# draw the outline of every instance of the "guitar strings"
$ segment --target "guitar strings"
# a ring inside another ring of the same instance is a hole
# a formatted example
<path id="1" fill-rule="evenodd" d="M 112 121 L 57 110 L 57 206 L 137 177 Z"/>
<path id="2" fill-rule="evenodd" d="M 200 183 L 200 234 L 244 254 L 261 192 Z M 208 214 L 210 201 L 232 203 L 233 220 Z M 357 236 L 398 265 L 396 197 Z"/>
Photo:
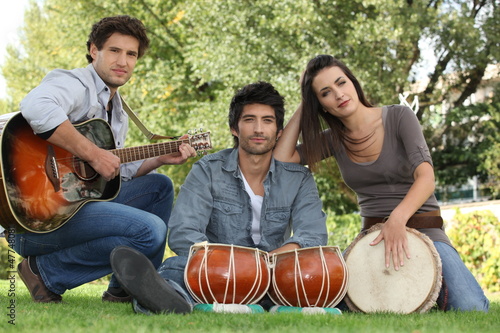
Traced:
<path id="1" fill-rule="evenodd" d="M 179 141 L 158 143 L 154 144 L 135 147 L 131 147 L 114 149 L 108 150 L 117 156 L 126 161 L 131 161 L 143 159 L 137 156 L 146 153 L 151 155 L 145 158 L 161 155 L 172 153 L 171 149 L 180 147 L 181 144 L 186 143 L 190 143 L 190 139 L 185 139 Z M 72 157 L 55 158 L 56 161 L 65 162 L 77 161 L 78 162 L 82 161 L 82 159 L 76 156 L 70 156 Z M 209 148 L 208 142 L 202 145 L 202 147 Z M 196 145 L 195 150 L 198 150 L 199 145 Z"/>

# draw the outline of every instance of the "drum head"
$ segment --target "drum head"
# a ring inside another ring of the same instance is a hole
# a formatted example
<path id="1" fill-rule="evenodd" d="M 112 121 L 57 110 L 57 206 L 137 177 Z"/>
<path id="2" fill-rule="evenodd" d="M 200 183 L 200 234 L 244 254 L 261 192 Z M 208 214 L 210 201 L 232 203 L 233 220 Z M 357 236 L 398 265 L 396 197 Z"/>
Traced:
<path id="1" fill-rule="evenodd" d="M 348 306 L 352 311 L 373 312 L 392 312 L 401 313 L 424 312 L 433 306 L 439 294 L 442 279 L 441 272 L 441 262 L 438 254 L 431 240 L 425 235 L 414 229 L 407 228 L 408 245 L 410 249 L 411 259 L 405 259 L 404 264 L 396 271 L 391 263 L 389 268 L 385 268 L 385 252 L 384 241 L 374 246 L 368 245 L 380 234 L 381 224 L 377 224 L 365 232 L 360 234 L 346 250 L 344 255 L 349 274 L 349 280 L 347 294 L 345 299 Z"/>

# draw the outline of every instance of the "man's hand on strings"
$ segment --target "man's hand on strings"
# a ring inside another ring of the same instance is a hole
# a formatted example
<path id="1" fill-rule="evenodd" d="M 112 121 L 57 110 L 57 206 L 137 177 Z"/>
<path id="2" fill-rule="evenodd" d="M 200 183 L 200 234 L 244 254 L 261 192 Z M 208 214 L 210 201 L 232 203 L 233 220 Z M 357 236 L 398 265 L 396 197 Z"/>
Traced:
<path id="1" fill-rule="evenodd" d="M 107 150 L 96 147 L 92 160 L 88 161 L 91 167 L 98 173 L 107 181 L 111 180 L 118 176 L 120 172 L 120 158 Z"/>

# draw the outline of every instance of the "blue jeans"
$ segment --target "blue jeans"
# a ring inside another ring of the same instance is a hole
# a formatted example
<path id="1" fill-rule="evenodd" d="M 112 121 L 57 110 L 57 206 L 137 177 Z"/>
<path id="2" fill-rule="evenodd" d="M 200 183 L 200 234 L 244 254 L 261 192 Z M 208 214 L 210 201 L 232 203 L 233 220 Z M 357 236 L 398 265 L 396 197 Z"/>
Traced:
<path id="1" fill-rule="evenodd" d="M 456 250 L 447 244 L 442 242 L 434 242 L 436 249 L 440 256 L 442 263 L 442 272 L 444 280 L 447 287 L 448 298 L 445 310 L 474 311 L 481 311 L 488 312 L 489 308 L 489 302 L 480 286 L 472 274 L 464 264 Z M 437 301 L 438 305 L 442 306 L 444 299 L 444 289 L 442 289 Z"/>
<path id="2" fill-rule="evenodd" d="M 122 182 L 120 192 L 114 200 L 106 202 L 88 202 L 63 226 L 49 233 L 42 234 L 30 233 L 21 233 L 16 235 L 14 248 L 21 257 L 36 256 L 40 274 L 47 288 L 57 294 L 63 294 L 65 291 L 102 277 L 112 272 L 109 259 L 111 251 L 119 245 L 129 246 L 141 252 L 151 260 L 155 267 L 159 267 L 163 259 L 166 242 L 167 226 L 173 204 L 174 192 L 171 180 L 164 175 L 154 173 Z M 120 287 L 113 275 L 109 284 L 110 287 Z"/>

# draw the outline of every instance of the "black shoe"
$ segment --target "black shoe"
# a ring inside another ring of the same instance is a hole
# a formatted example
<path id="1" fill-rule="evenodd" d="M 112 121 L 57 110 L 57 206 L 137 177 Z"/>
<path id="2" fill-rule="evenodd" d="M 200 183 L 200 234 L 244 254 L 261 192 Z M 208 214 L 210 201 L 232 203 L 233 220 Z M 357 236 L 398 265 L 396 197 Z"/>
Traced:
<path id="1" fill-rule="evenodd" d="M 191 306 L 172 286 L 159 275 L 153 265 L 147 257 L 141 253 L 131 248 L 124 246 L 119 246 L 112 251 L 110 257 L 111 266 L 116 277 L 123 289 L 130 295 L 137 300 L 139 304 L 155 313 L 188 313 L 192 311 Z"/>
<path id="2" fill-rule="evenodd" d="M 125 303 L 131 303 L 132 301 L 132 297 L 128 295 L 126 296 L 120 296 L 114 295 L 109 291 L 107 290 L 103 292 L 102 299 L 103 302 Z"/>

